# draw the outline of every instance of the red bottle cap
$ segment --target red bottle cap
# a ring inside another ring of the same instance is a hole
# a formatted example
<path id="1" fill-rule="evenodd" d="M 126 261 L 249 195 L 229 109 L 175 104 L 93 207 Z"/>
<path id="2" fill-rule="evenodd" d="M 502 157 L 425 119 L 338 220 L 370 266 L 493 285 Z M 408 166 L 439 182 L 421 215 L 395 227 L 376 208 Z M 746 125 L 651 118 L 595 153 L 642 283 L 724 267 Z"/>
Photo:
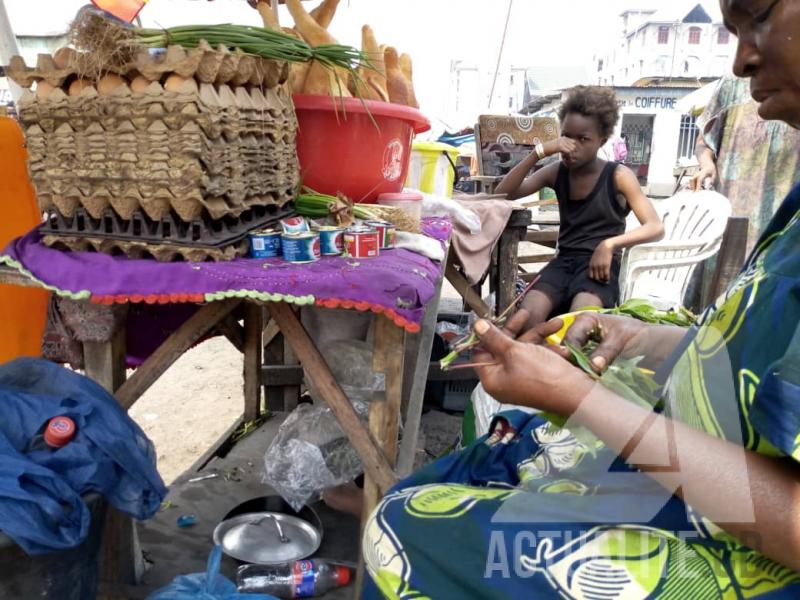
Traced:
<path id="1" fill-rule="evenodd" d="M 51 418 L 46 428 L 44 434 L 44 441 L 50 446 L 56 448 L 60 448 L 66 445 L 74 438 L 76 431 L 76 426 L 73 420 L 68 417 L 62 416 Z"/>
<path id="2" fill-rule="evenodd" d="M 351 571 L 349 567 L 343 566 L 336 566 L 336 576 L 337 582 L 339 586 L 345 586 L 349 584 L 351 580 Z"/>

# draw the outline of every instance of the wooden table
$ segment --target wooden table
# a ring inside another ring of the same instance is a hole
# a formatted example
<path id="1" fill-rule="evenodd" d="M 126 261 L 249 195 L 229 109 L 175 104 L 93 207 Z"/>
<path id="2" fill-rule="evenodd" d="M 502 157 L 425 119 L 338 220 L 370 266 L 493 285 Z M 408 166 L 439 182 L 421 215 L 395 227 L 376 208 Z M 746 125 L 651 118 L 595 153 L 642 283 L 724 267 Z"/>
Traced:
<path id="1" fill-rule="evenodd" d="M 298 317 L 295 307 L 287 303 L 260 303 L 247 299 L 229 299 L 205 304 L 161 345 L 127 380 L 124 323 L 107 343 L 83 343 L 86 374 L 112 393 L 123 408 L 128 410 L 182 354 L 210 333 L 221 332 L 244 354 L 244 421 L 254 420 L 264 411 L 262 390 L 270 375 L 269 366 L 286 367 L 282 365 L 263 365 L 265 340 L 272 341 L 279 332 L 291 351 L 334 414 L 363 462 L 365 473 L 365 514 L 369 514 L 384 493 L 411 470 L 416 448 L 425 387 L 442 283 L 440 278 L 435 295 L 427 305 L 420 334 L 411 336 L 383 315 L 373 315 L 375 325 L 373 370 L 385 373 L 386 394 L 370 403 L 369 425 L 365 427 Z M 112 510 L 107 520 L 101 569 L 104 596 L 125 598 L 124 586 L 136 584 L 136 565 L 140 558 L 137 553 L 132 519 Z M 0 283 L 32 287 L 37 285 L 11 268 L 0 267 Z M 399 425 L 405 417 L 403 442 L 398 441 Z"/>

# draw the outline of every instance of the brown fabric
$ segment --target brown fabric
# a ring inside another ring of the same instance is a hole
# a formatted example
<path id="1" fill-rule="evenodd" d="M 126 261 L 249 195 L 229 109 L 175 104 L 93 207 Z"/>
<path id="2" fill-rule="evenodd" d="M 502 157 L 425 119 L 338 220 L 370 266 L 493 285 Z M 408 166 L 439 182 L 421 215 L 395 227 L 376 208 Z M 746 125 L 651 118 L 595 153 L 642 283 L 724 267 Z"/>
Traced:
<path id="1" fill-rule="evenodd" d="M 507 224 L 515 205 L 508 201 L 504 200 L 504 196 L 490 195 L 458 195 L 453 198 L 462 206 L 477 213 L 481 221 L 481 233 L 473 234 L 456 220 L 453 232 L 452 245 L 465 276 L 472 285 L 479 282 L 490 266 L 492 253 Z"/>
<path id="2" fill-rule="evenodd" d="M 68 364 L 75 369 L 84 368 L 82 342 L 106 342 L 110 340 L 115 330 L 124 323 L 127 312 L 127 305 L 106 306 L 85 301 L 76 301 L 64 298 L 52 297 L 48 312 L 48 319 L 42 342 L 42 353 L 44 358 L 56 362 Z"/>

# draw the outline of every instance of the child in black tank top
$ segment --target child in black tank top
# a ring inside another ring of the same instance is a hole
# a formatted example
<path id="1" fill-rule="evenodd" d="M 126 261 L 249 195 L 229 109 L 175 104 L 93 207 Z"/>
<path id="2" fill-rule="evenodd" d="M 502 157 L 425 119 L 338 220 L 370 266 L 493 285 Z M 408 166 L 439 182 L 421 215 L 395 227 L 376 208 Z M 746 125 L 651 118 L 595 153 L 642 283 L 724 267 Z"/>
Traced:
<path id="1" fill-rule="evenodd" d="M 660 239 L 663 235 L 663 226 L 651 202 L 646 198 L 633 172 L 622 165 L 598 158 L 598 152 L 612 134 L 620 115 L 614 91 L 609 88 L 578 86 L 570 91 L 559 112 L 563 135 L 558 139 L 539 146 L 505 177 L 495 191 L 514 199 L 530 195 L 545 187 L 555 188 L 560 210 L 560 226 L 557 256 L 540 272 L 540 279 L 523 302 L 523 306 L 530 314 L 528 324 L 533 326 L 547 320 L 554 310 L 560 312 L 573 311 L 590 306 L 610 307 L 618 303 L 620 256 L 623 248 Z M 526 179 L 526 175 L 542 158 L 559 153 L 562 161 L 539 170 Z M 640 223 L 640 227 L 625 233 L 626 217 L 632 209 Z"/>

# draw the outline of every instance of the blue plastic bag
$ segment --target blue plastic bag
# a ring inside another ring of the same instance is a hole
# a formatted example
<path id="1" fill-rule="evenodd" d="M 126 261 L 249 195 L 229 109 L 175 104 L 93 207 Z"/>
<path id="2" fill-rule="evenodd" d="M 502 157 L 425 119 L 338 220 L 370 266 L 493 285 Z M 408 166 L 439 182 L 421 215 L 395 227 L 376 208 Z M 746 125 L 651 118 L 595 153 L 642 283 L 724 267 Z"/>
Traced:
<path id="1" fill-rule="evenodd" d="M 159 508 L 167 491 L 157 471 L 155 450 L 152 443 L 109 393 L 89 379 L 45 360 L 23 358 L 0 366 L 0 528 L 31 555 L 74 547 L 84 540 L 88 531 L 89 511 L 80 497 L 90 492 L 100 493 L 116 508 L 140 520 L 150 518 Z M 72 442 L 57 450 L 28 450 L 29 442 L 51 418 L 60 415 L 69 416 L 76 424 L 77 432 Z"/>
<path id="2" fill-rule="evenodd" d="M 220 546 L 215 546 L 209 556 L 206 573 L 198 573 L 176 577 L 169 585 L 152 593 L 146 600 L 193 600 L 197 599 L 206 600 L 277 600 L 274 596 L 259 594 L 239 594 L 234 583 L 219 573 L 222 553 Z"/>

